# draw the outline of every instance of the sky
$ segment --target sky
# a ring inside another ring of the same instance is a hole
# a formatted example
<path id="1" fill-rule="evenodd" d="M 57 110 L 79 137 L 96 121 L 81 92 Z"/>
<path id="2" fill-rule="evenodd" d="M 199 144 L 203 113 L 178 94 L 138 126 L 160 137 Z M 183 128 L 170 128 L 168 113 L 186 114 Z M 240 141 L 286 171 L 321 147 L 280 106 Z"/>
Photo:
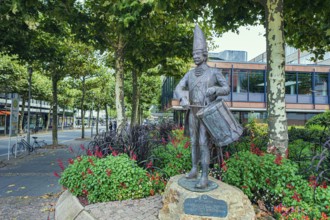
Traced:
<path id="1" fill-rule="evenodd" d="M 266 51 L 266 40 L 264 36 L 265 32 L 265 27 L 261 26 L 250 26 L 240 27 L 239 30 L 240 33 L 238 34 L 231 32 L 223 33 L 222 37 L 214 39 L 215 44 L 219 47 L 211 51 L 215 52 L 220 52 L 224 50 L 240 50 L 248 52 L 248 60 L 249 60 L 257 56 Z"/>

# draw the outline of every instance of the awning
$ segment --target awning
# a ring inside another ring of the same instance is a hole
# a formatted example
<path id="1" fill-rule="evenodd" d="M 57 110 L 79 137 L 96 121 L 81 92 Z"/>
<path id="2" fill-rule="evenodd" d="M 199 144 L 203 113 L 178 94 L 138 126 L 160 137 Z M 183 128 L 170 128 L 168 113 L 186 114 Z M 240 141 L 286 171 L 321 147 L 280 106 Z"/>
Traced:
<path id="1" fill-rule="evenodd" d="M 0 111 L 0 115 L 10 115 L 10 111 Z"/>

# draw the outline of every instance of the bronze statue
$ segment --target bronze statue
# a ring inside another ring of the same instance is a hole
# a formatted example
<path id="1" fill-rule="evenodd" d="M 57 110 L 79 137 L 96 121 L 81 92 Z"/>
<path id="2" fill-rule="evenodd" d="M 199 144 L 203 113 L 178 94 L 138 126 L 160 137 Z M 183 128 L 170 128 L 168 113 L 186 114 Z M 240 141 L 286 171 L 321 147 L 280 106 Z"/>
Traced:
<path id="1" fill-rule="evenodd" d="M 190 172 L 185 175 L 187 179 L 197 178 L 198 174 L 198 163 L 201 162 L 202 173 L 201 177 L 195 187 L 201 189 L 206 188 L 208 184 L 208 172 L 210 160 L 210 150 L 209 148 L 210 136 L 205 125 L 198 118 L 196 113 L 220 96 L 228 95 L 230 91 L 229 86 L 220 69 L 209 67 L 206 62 L 208 57 L 207 45 L 205 37 L 201 29 L 196 25 L 194 32 L 193 53 L 193 59 L 197 67 L 187 72 L 183 78 L 181 79 L 174 92 L 174 98 L 180 99 L 180 105 L 188 110 L 186 118 L 185 129 L 189 128 L 189 133 L 191 140 L 192 168 Z M 189 97 L 185 96 L 183 91 L 187 89 L 189 92 Z"/>

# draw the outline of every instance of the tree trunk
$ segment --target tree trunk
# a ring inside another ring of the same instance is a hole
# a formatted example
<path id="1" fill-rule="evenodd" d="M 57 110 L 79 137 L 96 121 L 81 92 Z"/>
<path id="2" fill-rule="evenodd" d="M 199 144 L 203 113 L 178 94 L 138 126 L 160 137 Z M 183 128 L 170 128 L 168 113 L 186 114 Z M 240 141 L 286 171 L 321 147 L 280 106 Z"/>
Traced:
<path id="1" fill-rule="evenodd" d="M 23 133 L 23 128 L 24 130 L 23 126 L 24 114 L 25 108 L 25 104 L 26 100 L 24 96 L 22 96 L 22 104 L 21 111 L 19 119 L 19 134 Z"/>
<path id="2" fill-rule="evenodd" d="M 57 147 L 58 145 L 58 139 L 57 122 L 57 108 L 58 104 L 57 95 L 57 86 L 58 80 L 56 74 L 57 73 L 53 73 L 52 82 L 53 104 L 53 108 L 52 127 L 52 135 L 53 147 Z"/>
<path id="3" fill-rule="evenodd" d="M 138 124 L 139 118 L 139 114 L 138 116 L 139 111 L 138 108 L 139 110 L 140 93 L 138 81 L 138 76 L 136 72 L 137 71 L 132 71 L 133 86 L 132 103 L 132 108 L 131 123 L 131 127 L 132 127 Z"/>
<path id="4" fill-rule="evenodd" d="M 104 104 L 105 110 L 105 118 L 106 130 L 108 133 L 109 129 L 109 120 L 108 113 L 107 104 Z"/>
<path id="5" fill-rule="evenodd" d="M 268 150 L 275 149 L 277 150 L 273 153 L 285 155 L 288 145 L 288 138 L 287 121 L 285 101 L 285 54 L 284 45 L 285 47 L 284 37 L 283 0 L 267 0 L 266 7 L 266 26 L 267 54 L 267 66 L 268 70 L 267 83 L 267 100 L 268 122 L 268 133 L 269 137 Z"/>
<path id="6" fill-rule="evenodd" d="M 115 68 L 116 71 L 115 76 L 115 81 L 116 79 L 115 88 L 115 99 L 116 103 L 117 119 L 117 131 L 119 134 L 121 130 L 125 128 L 125 120 L 124 91 L 124 55 L 123 51 L 124 47 L 122 36 L 119 36 L 115 53 L 115 61 L 116 59 Z"/>
<path id="7" fill-rule="evenodd" d="M 85 115 L 84 105 L 85 93 L 86 93 L 85 88 L 85 76 L 83 76 L 82 81 L 82 93 L 81 104 L 80 109 L 81 107 L 81 115 L 82 129 L 81 138 L 84 139 L 85 133 L 85 117 L 84 119 Z"/>
<path id="8" fill-rule="evenodd" d="M 64 126 L 65 116 L 65 108 L 63 108 L 62 119 L 62 123 L 61 127 L 62 131 L 64 130 Z"/>
<path id="9" fill-rule="evenodd" d="M 97 112 L 96 125 L 96 135 L 100 134 L 99 133 L 99 112 L 100 110 L 98 106 L 97 108 Z"/>
<path id="10" fill-rule="evenodd" d="M 92 109 L 90 109 L 89 112 L 89 119 L 88 126 L 90 129 L 91 125 L 93 119 L 92 118 Z"/>

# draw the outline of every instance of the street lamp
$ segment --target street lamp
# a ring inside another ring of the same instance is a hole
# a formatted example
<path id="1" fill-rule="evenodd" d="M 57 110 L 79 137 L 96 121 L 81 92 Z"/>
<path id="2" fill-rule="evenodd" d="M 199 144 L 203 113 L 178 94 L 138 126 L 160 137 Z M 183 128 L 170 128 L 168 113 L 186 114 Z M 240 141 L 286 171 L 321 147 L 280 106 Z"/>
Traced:
<path id="1" fill-rule="evenodd" d="M 31 87 L 32 71 L 33 73 L 32 67 L 28 67 L 28 71 L 29 77 L 28 81 L 29 85 L 28 90 L 28 110 L 27 127 L 27 141 L 30 145 L 30 112 L 31 96 Z"/>

